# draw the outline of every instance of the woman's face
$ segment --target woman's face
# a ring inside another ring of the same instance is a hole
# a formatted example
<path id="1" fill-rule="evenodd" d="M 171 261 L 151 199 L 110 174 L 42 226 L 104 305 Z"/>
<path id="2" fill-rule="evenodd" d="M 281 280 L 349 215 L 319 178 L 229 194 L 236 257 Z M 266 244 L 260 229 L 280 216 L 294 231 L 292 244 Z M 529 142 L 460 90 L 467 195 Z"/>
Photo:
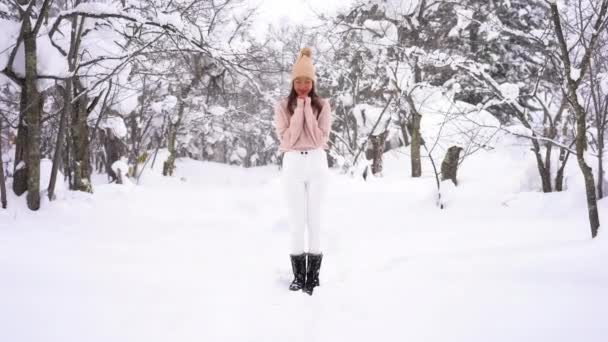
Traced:
<path id="1" fill-rule="evenodd" d="M 304 97 L 308 95 L 312 89 L 313 85 L 313 81 L 311 79 L 304 77 L 299 77 L 294 80 L 294 88 L 299 97 Z"/>

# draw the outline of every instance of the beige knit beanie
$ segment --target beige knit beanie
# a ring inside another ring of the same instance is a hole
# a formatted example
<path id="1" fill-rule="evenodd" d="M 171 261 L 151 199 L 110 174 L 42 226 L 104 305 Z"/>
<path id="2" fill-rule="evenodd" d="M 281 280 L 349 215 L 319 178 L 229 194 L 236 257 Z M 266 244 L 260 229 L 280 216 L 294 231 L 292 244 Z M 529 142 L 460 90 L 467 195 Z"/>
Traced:
<path id="1" fill-rule="evenodd" d="M 292 81 L 299 77 L 307 77 L 311 79 L 316 82 L 316 75 L 315 68 L 312 61 L 312 50 L 308 47 L 301 49 L 299 56 L 293 66 L 292 73 Z"/>

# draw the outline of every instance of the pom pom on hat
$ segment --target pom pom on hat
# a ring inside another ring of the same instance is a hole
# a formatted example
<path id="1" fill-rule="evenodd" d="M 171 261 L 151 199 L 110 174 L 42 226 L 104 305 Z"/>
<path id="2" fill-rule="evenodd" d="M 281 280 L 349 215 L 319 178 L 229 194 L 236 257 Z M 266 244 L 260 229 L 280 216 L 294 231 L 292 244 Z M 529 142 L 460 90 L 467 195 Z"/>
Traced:
<path id="1" fill-rule="evenodd" d="M 301 49 L 300 53 L 293 67 L 292 72 L 292 81 L 299 77 L 306 77 L 316 82 L 316 71 L 312 61 L 312 49 L 307 47 Z"/>
<path id="2" fill-rule="evenodd" d="M 307 47 L 303 48 L 302 48 L 300 52 L 300 57 L 305 56 L 312 58 L 312 49 Z"/>

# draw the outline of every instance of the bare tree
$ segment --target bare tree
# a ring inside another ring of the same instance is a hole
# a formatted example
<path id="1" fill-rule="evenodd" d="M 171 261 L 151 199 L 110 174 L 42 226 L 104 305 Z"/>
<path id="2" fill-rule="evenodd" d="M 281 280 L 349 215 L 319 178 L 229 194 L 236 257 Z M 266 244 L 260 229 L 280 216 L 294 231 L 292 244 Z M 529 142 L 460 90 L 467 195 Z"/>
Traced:
<path id="1" fill-rule="evenodd" d="M 575 5 L 577 13 L 582 18 L 586 18 L 591 25 L 584 25 L 582 30 L 578 32 L 577 43 L 574 45 L 583 51 L 582 59 L 577 62 L 576 55 L 577 51 L 571 52 L 574 50 L 572 46 L 568 46 L 562 21 L 562 16 L 555 0 L 550 0 L 549 4 L 551 9 L 551 18 L 560 48 L 560 57 L 563 67 L 563 78 L 565 82 L 565 90 L 569 104 L 576 117 L 576 144 L 577 160 L 585 181 L 587 204 L 592 238 L 596 237 L 600 225 L 597 204 L 594 176 L 591 168 L 587 163 L 584 157 L 587 146 L 587 114 L 579 97 L 578 91 L 584 78 L 589 71 L 593 53 L 597 47 L 599 34 L 606 29 L 608 22 L 608 0 L 603 0 L 596 4 L 589 3 L 585 5 L 583 0 L 577 1 Z M 586 32 L 585 27 L 590 27 L 590 35 Z"/>
<path id="2" fill-rule="evenodd" d="M 441 166 L 441 181 L 450 180 L 455 184 L 453 185 L 458 185 L 457 175 L 458 165 L 459 167 L 460 153 L 462 152 L 463 148 L 459 146 L 451 146 L 447 151 Z"/>
<path id="3" fill-rule="evenodd" d="M 590 113 L 594 113 L 590 116 L 590 120 L 595 128 L 595 134 L 590 142 L 590 146 L 594 149 L 598 159 L 598 164 L 597 195 L 599 200 L 605 196 L 604 191 L 604 160 L 606 131 L 608 128 L 608 82 L 606 82 L 608 74 L 608 56 L 606 52 L 608 51 L 608 34 L 604 31 L 596 51 L 593 55 L 590 65 L 588 82 L 584 85 L 583 94 L 587 99 L 585 102 L 585 110 Z"/>
<path id="4" fill-rule="evenodd" d="M 0 114 L 0 200 L 2 207 L 2 208 L 6 209 L 7 205 L 6 181 L 5 179 L 4 166 L 2 155 L 3 154 L 2 149 L 3 148 L 2 144 L 2 140 L 3 124 L 4 119 Z"/>
<path id="5" fill-rule="evenodd" d="M 6 68 L 2 72 L 21 87 L 21 105 L 16 153 L 14 164 L 13 189 L 18 196 L 27 190 L 27 205 L 32 211 L 40 208 L 40 129 L 43 98 L 39 92 L 36 83 L 38 78 L 37 47 L 36 40 L 43 22 L 47 15 L 51 1 L 45 0 L 36 13 L 37 1 L 19 0 L 14 4 L 21 17 L 21 30 L 9 58 Z M 19 48 L 22 43 L 24 47 L 25 57 L 25 77 L 21 77 L 14 71 L 14 62 Z M 36 20 L 32 22 L 32 17 L 37 16 Z"/>

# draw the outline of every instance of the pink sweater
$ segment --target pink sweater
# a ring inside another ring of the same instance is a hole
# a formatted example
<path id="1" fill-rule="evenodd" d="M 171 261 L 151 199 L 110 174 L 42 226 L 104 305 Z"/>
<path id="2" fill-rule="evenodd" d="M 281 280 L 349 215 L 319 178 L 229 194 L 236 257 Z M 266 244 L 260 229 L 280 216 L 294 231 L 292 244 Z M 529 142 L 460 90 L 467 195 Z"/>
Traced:
<path id="1" fill-rule="evenodd" d="M 319 115 L 318 120 L 312 109 L 310 96 L 305 99 L 298 99 L 297 104 L 292 117 L 287 108 L 287 100 L 283 98 L 275 107 L 275 115 L 274 120 L 276 132 L 280 142 L 279 151 L 283 152 L 296 150 L 297 151 L 314 149 L 319 148 L 328 149 L 327 142 L 329 138 L 331 119 L 330 121 L 331 111 L 329 101 L 325 99 L 321 99 L 322 109 Z"/>

